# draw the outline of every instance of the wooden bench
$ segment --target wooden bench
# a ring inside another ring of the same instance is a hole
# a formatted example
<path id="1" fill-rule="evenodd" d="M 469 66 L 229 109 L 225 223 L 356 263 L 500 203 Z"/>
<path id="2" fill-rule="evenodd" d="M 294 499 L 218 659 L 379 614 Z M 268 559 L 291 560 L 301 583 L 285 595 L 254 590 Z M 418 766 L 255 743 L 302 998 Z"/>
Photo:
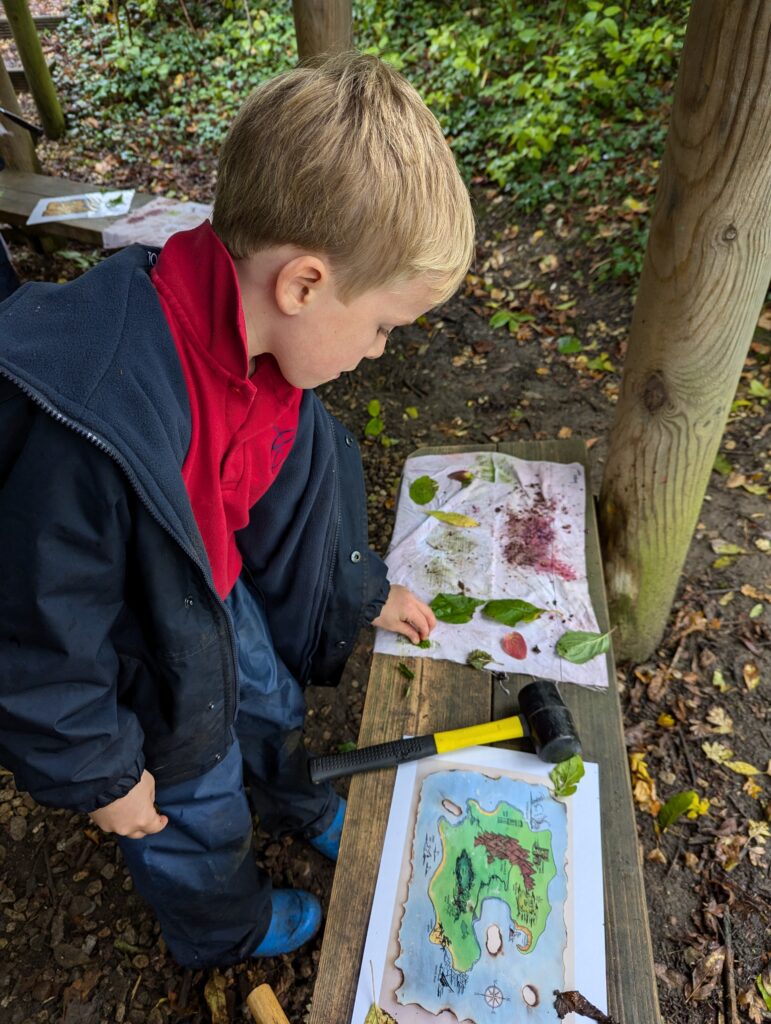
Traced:
<path id="1" fill-rule="evenodd" d="M 114 223 L 114 218 L 81 219 L 27 226 L 25 222 L 41 198 L 78 194 L 95 191 L 112 191 L 105 186 L 27 172 L 5 169 L 0 171 L 0 223 L 21 229 L 27 234 L 35 236 L 57 236 L 101 246 L 103 230 Z M 132 203 L 132 210 L 138 209 L 154 198 L 151 194 L 136 193 Z"/>
<path id="2" fill-rule="evenodd" d="M 64 19 L 64 14 L 59 15 L 51 15 L 35 16 L 33 19 L 37 32 L 55 30 Z M 14 38 L 10 24 L 7 19 L 2 18 L 0 21 L 0 39 L 9 39 Z"/>
<path id="3" fill-rule="evenodd" d="M 561 689 L 578 725 L 586 760 L 599 763 L 606 932 L 607 983 L 609 1012 L 619 1024 L 661 1024 L 634 812 L 612 653 L 607 654 L 611 684 L 607 693 L 566 684 Z M 309 1024 L 349 1024 L 395 778 L 393 768 L 352 778 L 346 821 L 329 908 Z M 465 726 L 515 713 L 519 687 L 532 680 L 530 676 L 509 676 L 505 691 L 491 674 L 453 663 L 421 658 L 403 659 L 416 674 L 407 692 L 393 656 L 373 655 L 359 739 L 359 747 L 400 737 Z M 422 449 L 417 454 L 496 450 L 522 458 L 587 464 L 585 446 L 578 440 Z M 586 555 L 590 592 L 601 630 L 609 629 L 598 536 L 592 498 L 587 484 L 586 519 Z"/>

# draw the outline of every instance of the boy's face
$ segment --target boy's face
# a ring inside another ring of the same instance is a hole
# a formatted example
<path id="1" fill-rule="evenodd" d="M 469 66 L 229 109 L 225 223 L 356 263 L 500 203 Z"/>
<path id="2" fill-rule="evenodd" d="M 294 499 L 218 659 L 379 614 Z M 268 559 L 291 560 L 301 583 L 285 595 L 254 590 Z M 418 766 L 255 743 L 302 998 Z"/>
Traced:
<path id="1" fill-rule="evenodd" d="M 383 355 L 389 332 L 395 327 L 411 323 L 435 305 L 434 294 L 422 278 L 370 290 L 344 304 L 338 299 L 331 275 L 314 282 L 302 284 L 295 277 L 288 288 L 289 298 L 285 295 L 278 300 L 284 311 L 280 327 L 271 338 L 270 349 L 287 381 L 297 387 L 312 388 L 338 378 L 342 373 L 354 370 L 363 358 L 374 359 Z"/>

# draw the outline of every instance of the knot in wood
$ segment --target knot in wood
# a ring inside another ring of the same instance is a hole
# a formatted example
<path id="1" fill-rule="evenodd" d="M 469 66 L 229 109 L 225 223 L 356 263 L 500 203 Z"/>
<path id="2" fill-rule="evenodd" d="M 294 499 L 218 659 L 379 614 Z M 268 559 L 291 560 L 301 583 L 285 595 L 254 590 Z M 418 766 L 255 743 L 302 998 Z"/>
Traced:
<path id="1" fill-rule="evenodd" d="M 732 242 L 738 237 L 738 231 L 736 227 L 733 223 L 729 223 L 724 230 L 722 234 L 722 239 L 726 242 Z"/>
<path id="2" fill-rule="evenodd" d="M 658 412 L 666 404 L 668 397 L 666 386 L 663 377 L 658 371 L 654 371 L 648 378 L 645 384 L 642 397 L 644 405 L 648 412 L 652 414 Z"/>

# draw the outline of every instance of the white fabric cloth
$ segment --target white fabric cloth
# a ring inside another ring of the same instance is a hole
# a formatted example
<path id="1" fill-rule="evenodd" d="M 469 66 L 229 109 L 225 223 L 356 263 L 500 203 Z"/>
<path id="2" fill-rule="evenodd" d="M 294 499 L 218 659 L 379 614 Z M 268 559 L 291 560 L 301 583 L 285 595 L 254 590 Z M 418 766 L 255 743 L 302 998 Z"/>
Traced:
<path id="1" fill-rule="evenodd" d="M 597 687 L 608 687 L 607 661 L 603 654 L 580 666 L 557 656 L 554 645 L 565 632 L 576 630 L 600 632 L 589 594 L 585 558 L 585 474 L 582 465 L 527 461 L 497 452 L 474 453 L 412 457 L 405 466 L 392 543 L 386 558 L 391 583 L 403 584 L 429 604 L 438 593 L 463 594 L 480 599 L 522 599 L 546 611 L 533 622 L 507 626 L 483 616 L 480 605 L 468 624 L 438 623 L 431 635 L 429 649 L 422 649 L 395 634 L 378 629 L 374 651 L 399 656 L 419 656 L 465 663 L 471 651 L 480 649 L 492 655 L 488 670 L 523 673 Z M 421 476 L 428 476 L 440 485 L 433 499 L 422 506 L 409 496 L 412 483 Z M 462 528 L 444 524 L 426 513 L 433 510 L 460 513 L 478 521 L 478 527 Z M 502 648 L 502 640 L 513 631 L 520 633 L 528 648 L 524 661 L 511 656 Z M 473 475 L 469 486 L 449 475 L 466 471 Z"/>

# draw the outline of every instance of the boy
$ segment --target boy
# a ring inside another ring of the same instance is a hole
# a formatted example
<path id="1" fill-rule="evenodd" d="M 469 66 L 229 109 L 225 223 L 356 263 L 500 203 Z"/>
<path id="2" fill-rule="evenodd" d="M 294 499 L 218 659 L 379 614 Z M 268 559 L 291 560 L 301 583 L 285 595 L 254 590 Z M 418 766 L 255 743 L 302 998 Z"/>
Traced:
<path id="1" fill-rule="evenodd" d="M 310 785 L 302 740 L 303 684 L 335 680 L 364 621 L 421 640 L 435 625 L 431 610 L 403 587 L 388 587 L 383 563 L 367 549 L 366 510 L 357 446 L 309 390 L 382 354 L 391 329 L 410 322 L 454 292 L 471 260 L 474 233 L 469 200 L 437 123 L 407 82 L 377 59 L 349 54 L 314 68 L 299 68 L 263 85 L 246 101 L 223 144 L 212 224 L 175 235 L 158 255 L 132 246 L 67 286 L 28 286 L 0 308 L 0 753 L 21 786 L 42 803 L 86 811 L 103 830 L 116 833 L 138 892 L 153 906 L 172 956 L 183 966 L 207 966 L 291 951 L 316 933 L 321 907 L 310 893 L 272 889 L 253 861 L 249 798 L 266 831 L 300 834 L 334 859 L 345 807 L 331 788 Z"/>

